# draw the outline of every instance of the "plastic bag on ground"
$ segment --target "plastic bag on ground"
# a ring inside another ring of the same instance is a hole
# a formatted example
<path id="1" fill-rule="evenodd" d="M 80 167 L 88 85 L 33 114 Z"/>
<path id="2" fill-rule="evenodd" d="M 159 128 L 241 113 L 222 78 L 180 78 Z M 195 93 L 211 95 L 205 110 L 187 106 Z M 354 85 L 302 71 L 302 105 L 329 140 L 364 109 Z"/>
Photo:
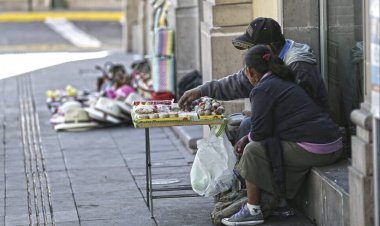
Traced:
<path id="1" fill-rule="evenodd" d="M 194 191 L 200 195 L 208 197 L 213 196 L 221 192 L 227 191 L 233 185 L 234 177 L 233 169 L 236 162 L 236 158 L 233 152 L 233 147 L 224 133 L 222 136 L 217 137 L 211 133 L 210 137 L 199 140 L 197 143 L 198 150 L 190 173 L 191 184 Z"/>

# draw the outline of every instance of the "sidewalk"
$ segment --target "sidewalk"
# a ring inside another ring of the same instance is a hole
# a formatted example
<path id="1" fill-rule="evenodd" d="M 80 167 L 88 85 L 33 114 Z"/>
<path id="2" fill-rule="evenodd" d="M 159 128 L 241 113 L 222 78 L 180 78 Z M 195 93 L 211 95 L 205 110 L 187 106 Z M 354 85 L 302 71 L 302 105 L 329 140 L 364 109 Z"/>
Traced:
<path id="1" fill-rule="evenodd" d="M 0 225 L 22 225 L 52 223 L 61 226 L 77 225 L 90 226 L 104 225 L 141 226 L 155 225 L 164 226 L 211 226 L 210 213 L 213 208 L 213 199 L 204 197 L 161 199 L 154 199 L 154 212 L 156 221 L 152 220 L 145 202 L 145 153 L 144 130 L 126 126 L 98 129 L 85 132 L 55 132 L 49 123 L 50 114 L 45 105 L 45 90 L 63 88 L 69 83 L 79 89 L 92 89 L 95 85 L 95 79 L 99 74 L 93 69 L 96 64 L 102 65 L 108 61 L 130 65 L 133 56 L 117 54 L 101 59 L 73 62 L 47 68 L 11 78 L 0 80 L 0 133 L 2 141 L 0 145 Z M 194 156 L 181 143 L 170 128 L 151 129 L 152 164 L 153 179 L 180 179 L 178 185 L 189 184 L 189 173 Z M 294 218 L 286 221 L 273 219 L 264 225 L 311 225 L 304 219 Z"/>

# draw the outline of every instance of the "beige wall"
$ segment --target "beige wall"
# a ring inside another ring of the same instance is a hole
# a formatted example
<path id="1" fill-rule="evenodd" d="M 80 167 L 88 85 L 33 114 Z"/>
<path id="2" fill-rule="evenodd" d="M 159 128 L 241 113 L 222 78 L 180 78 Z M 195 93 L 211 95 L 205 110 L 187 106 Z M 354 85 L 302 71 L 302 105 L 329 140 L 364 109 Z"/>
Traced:
<path id="1" fill-rule="evenodd" d="M 252 0 L 253 4 L 253 18 L 260 17 L 267 17 L 272 18 L 278 21 L 279 18 L 278 13 L 278 0 Z"/>

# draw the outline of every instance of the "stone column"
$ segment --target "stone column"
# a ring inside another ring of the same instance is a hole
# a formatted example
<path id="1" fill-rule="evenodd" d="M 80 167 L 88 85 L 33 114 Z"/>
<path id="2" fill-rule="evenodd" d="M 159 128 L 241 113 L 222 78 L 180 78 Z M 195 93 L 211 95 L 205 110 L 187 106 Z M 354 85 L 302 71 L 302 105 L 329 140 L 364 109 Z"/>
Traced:
<path id="1" fill-rule="evenodd" d="M 231 41 L 245 31 L 247 26 L 252 19 L 252 0 L 203 0 L 203 22 L 201 22 L 201 50 L 202 66 L 203 82 L 219 79 L 238 71 L 243 66 L 243 52 L 234 48 Z M 241 112 L 244 107 L 244 100 L 238 100 L 236 101 L 230 101 L 223 103 L 226 107 L 226 115 L 235 112 Z"/>
<path id="2" fill-rule="evenodd" d="M 135 27 L 138 23 L 138 0 L 124 0 L 123 3 L 124 18 L 123 25 L 123 47 L 122 47 L 125 52 L 133 52 L 133 33 L 134 25 Z"/>
<path id="3" fill-rule="evenodd" d="M 147 2 L 145 6 L 145 28 L 145 45 L 146 49 L 145 50 L 145 54 L 150 55 L 153 53 L 153 47 L 152 38 L 154 15 L 153 16 L 154 10 L 153 6 L 151 3 Z"/>
<path id="4" fill-rule="evenodd" d="M 351 146 L 352 156 L 352 166 L 349 167 L 349 181 L 350 203 L 350 225 L 353 226 L 359 225 L 374 226 L 374 163 L 373 158 L 375 150 L 373 147 L 373 117 L 371 113 L 371 71 L 370 50 L 371 36 L 369 35 L 371 30 L 369 19 L 366 15 L 369 15 L 369 6 L 366 0 L 363 3 L 364 14 L 363 18 L 364 34 L 364 45 L 365 49 L 364 54 L 364 80 L 366 81 L 364 85 L 364 103 L 361 104 L 360 109 L 354 110 L 351 114 L 351 120 L 356 126 L 356 135 L 352 136 Z"/>
<path id="5" fill-rule="evenodd" d="M 124 52 L 131 52 L 142 55 L 146 54 L 146 19 L 147 17 L 145 11 L 146 4 L 146 0 L 124 0 L 124 6 L 123 4 L 124 14 L 123 40 L 122 43 Z"/>
<path id="6" fill-rule="evenodd" d="M 198 0 L 172 0 L 172 5 L 169 11 L 169 26 L 175 30 L 175 48 L 176 70 L 176 76 L 177 84 L 184 75 L 189 72 L 195 70 L 200 70 L 200 47 L 199 24 L 198 4 Z"/>
<path id="7" fill-rule="evenodd" d="M 39 11 L 48 10 L 50 6 L 50 1 L 44 0 L 34 0 L 32 3 L 33 12 L 34 11 Z"/>
<path id="8" fill-rule="evenodd" d="M 146 42 L 147 36 L 146 23 L 147 17 L 146 12 L 146 6 L 148 3 L 144 0 L 127 0 L 124 2 L 125 18 L 124 22 L 125 24 L 123 34 L 123 49 L 127 52 L 131 52 L 142 55 L 145 55 L 147 51 Z"/>
<path id="9" fill-rule="evenodd" d="M 373 220 L 374 198 L 373 175 L 373 156 L 372 123 L 372 116 L 370 113 L 370 105 L 363 103 L 360 109 L 356 110 L 351 113 L 351 119 L 356 125 L 356 135 L 352 137 L 352 166 L 349 166 L 349 180 L 350 202 L 350 222 L 352 226 L 357 225 L 363 225 L 370 226 L 374 224 Z"/>
<path id="10" fill-rule="evenodd" d="M 132 43 L 131 41 L 132 47 L 132 52 L 142 55 L 145 55 L 147 52 L 146 40 L 148 36 L 147 35 L 146 25 L 147 21 L 147 17 L 146 10 L 147 4 L 150 4 L 145 0 L 136 0 L 137 2 L 137 8 L 135 8 L 137 13 L 137 21 L 136 23 L 132 25 Z"/>

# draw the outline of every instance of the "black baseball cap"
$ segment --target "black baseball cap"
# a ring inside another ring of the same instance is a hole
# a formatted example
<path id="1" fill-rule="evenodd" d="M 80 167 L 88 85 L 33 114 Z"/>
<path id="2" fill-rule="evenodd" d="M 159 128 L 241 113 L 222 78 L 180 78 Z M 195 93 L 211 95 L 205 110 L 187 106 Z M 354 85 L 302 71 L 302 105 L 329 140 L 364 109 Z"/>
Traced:
<path id="1" fill-rule="evenodd" d="M 248 26 L 246 32 L 242 35 L 233 40 L 232 43 L 234 47 L 240 50 L 247 49 L 255 45 L 260 44 L 267 44 L 280 42 L 284 42 L 285 39 L 282 33 L 280 25 L 274 20 L 270 18 L 264 18 L 260 17 L 253 20 Z"/>

